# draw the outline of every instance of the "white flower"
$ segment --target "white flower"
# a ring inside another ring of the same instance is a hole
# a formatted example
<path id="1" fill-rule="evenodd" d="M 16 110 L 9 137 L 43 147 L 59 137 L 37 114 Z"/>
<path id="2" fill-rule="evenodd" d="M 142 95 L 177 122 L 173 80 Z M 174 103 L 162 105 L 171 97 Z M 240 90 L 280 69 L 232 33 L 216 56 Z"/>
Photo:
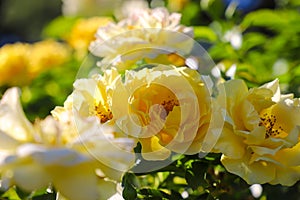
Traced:
<path id="1" fill-rule="evenodd" d="M 242 45 L 242 40 L 243 40 L 241 32 L 239 29 L 239 28 L 236 27 L 231 30 L 227 31 L 224 36 L 224 39 L 229 42 L 230 42 L 230 43 L 233 48 L 239 50 Z"/>
<path id="2" fill-rule="evenodd" d="M 131 13 L 136 12 L 136 10 L 141 10 L 146 9 L 148 8 L 148 4 L 147 1 L 143 0 L 125 0 L 127 1 L 123 1 L 121 6 L 116 9 L 114 13 L 115 17 L 120 20 L 121 19 L 128 17 Z"/>

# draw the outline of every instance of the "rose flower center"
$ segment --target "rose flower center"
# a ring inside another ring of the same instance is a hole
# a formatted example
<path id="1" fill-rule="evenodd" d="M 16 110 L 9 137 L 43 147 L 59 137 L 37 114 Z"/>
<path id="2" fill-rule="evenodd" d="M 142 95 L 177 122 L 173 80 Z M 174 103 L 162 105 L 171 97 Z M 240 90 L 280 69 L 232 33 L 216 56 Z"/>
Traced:
<path id="1" fill-rule="evenodd" d="M 97 116 L 98 116 L 100 120 L 101 123 L 104 123 L 109 120 L 113 118 L 112 112 L 109 108 L 105 108 L 104 106 L 99 103 L 99 104 L 95 106 L 96 117 Z"/>
<path id="2" fill-rule="evenodd" d="M 179 106 L 179 103 L 177 99 L 173 99 L 169 96 L 167 97 L 170 99 L 165 100 L 161 100 L 163 101 L 159 104 L 163 106 L 167 113 L 167 116 L 171 110 L 172 111 L 174 106 Z"/>
<path id="3" fill-rule="evenodd" d="M 276 116 L 267 111 L 265 111 L 261 113 L 260 116 L 261 122 L 260 120 L 259 126 L 264 126 L 266 130 L 265 138 L 274 137 L 285 137 L 286 135 L 286 134 L 281 125 L 279 124 Z"/>
<path id="4" fill-rule="evenodd" d="M 165 112 L 162 112 L 160 116 L 164 120 L 172 110 L 173 112 L 173 108 L 180 105 L 178 100 L 175 95 L 171 90 L 164 86 L 159 84 L 153 83 L 152 82 L 149 86 L 145 85 L 137 89 L 130 98 L 129 103 L 130 101 L 130 109 L 132 112 L 137 114 L 144 125 L 146 125 L 150 123 L 150 119 L 149 114 L 150 108 L 154 105 L 160 105 L 164 107 Z"/>

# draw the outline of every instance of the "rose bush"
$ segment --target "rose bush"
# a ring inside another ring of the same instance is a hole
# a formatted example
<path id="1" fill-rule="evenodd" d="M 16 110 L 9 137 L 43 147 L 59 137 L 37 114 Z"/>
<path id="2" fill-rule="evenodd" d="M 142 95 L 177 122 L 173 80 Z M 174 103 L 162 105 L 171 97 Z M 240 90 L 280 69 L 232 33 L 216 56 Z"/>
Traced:
<path id="1" fill-rule="evenodd" d="M 75 15 L 66 9 L 79 9 L 78 13 L 91 18 L 65 16 L 53 20 L 43 31 L 44 42 L 24 43 L 3 46 L 0 50 L 0 90 L 3 95 L 0 102 L 0 197 L 6 199 L 193 199 L 267 199 L 298 198 L 300 173 L 299 150 L 299 99 L 294 97 L 299 95 L 299 61 L 296 53 L 299 49 L 299 29 L 295 22 L 299 21 L 299 13 L 292 9 L 298 6 L 294 1 L 276 1 L 275 9 L 259 10 L 249 14 L 238 11 L 239 7 L 234 0 L 225 8 L 220 0 L 196 3 L 192 1 L 167 1 L 166 6 L 182 13 L 171 13 L 164 7 L 156 7 L 162 1 L 128 2 L 123 4 L 136 6 L 115 9 L 115 16 L 94 16 L 93 11 L 100 11 L 96 5 L 101 1 L 89 1 L 86 7 L 79 8 L 77 0 L 72 8 L 65 0 L 65 15 Z M 23 93 L 19 100 L 19 89 L 9 86 L 20 86 Z M 156 8 L 147 8 L 148 3 Z M 215 60 L 215 65 L 209 55 Z"/>

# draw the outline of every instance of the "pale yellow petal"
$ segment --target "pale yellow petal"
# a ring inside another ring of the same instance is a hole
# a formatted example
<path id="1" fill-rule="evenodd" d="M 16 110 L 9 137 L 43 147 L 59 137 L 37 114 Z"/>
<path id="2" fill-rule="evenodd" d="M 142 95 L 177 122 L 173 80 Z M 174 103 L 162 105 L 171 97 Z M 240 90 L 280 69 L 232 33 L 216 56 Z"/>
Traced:
<path id="1" fill-rule="evenodd" d="M 238 129 L 242 129 L 245 127 L 240 119 L 242 118 L 241 113 L 242 108 L 241 107 L 241 103 L 246 97 L 248 90 L 247 86 L 244 81 L 237 79 L 233 80 L 231 80 L 224 83 L 225 91 L 225 93 L 220 96 L 218 96 L 218 101 L 223 102 L 225 97 L 227 106 L 227 111 L 230 117 L 235 122 L 234 124 L 237 128 Z M 222 96 L 225 95 L 227 96 Z"/>
<path id="2" fill-rule="evenodd" d="M 276 178 L 269 183 L 276 185 L 274 184 L 280 184 L 286 186 L 292 186 L 297 182 L 299 181 L 300 177 L 300 166 L 297 166 L 293 167 L 287 167 L 289 168 L 281 167 L 277 167 L 276 172 Z"/>
<path id="3" fill-rule="evenodd" d="M 96 172 L 97 171 L 100 177 L 106 177 L 112 180 L 119 181 L 121 182 L 122 177 L 125 172 L 120 170 L 117 170 L 116 167 L 110 166 L 109 167 L 107 163 L 104 163 L 100 161 L 98 161 L 95 165 L 97 168 Z M 133 166 L 132 162 L 130 166 Z"/>
<path id="4" fill-rule="evenodd" d="M 39 138 L 35 140 L 37 140 L 39 142 L 46 144 L 55 145 L 59 145 L 61 142 L 61 133 L 62 129 L 61 124 L 60 124 L 51 116 L 47 116 L 45 119 L 41 120 L 36 120 L 34 124 L 34 127 L 37 133 L 39 133 Z"/>
<path id="5" fill-rule="evenodd" d="M 281 98 L 281 94 L 279 85 L 279 81 L 276 77 L 276 79 L 270 82 L 266 83 L 259 88 L 265 88 L 270 89 L 273 93 L 272 101 L 277 102 L 279 102 Z"/>
<path id="6" fill-rule="evenodd" d="M 221 152 L 226 156 L 233 159 L 241 159 L 245 154 L 245 149 L 246 147 L 244 143 L 243 142 L 243 138 L 240 137 L 236 135 L 232 129 L 233 128 L 227 127 L 229 126 L 224 126 L 223 130 L 215 146 L 213 151 L 217 152 Z"/>
<path id="7" fill-rule="evenodd" d="M 1 101 L 0 102 L 0 129 L 3 131 L 7 134 L 16 139 L 22 141 L 29 141 L 33 138 L 34 132 L 33 128 L 31 124 L 26 117 L 21 106 L 21 105 L 19 97 L 19 92 L 18 88 L 12 88 L 7 90 L 3 96 Z"/>
<path id="8" fill-rule="evenodd" d="M 250 158 L 249 161 L 249 165 L 254 163 L 257 162 L 265 163 L 265 162 L 267 163 L 274 164 L 275 167 L 282 166 L 282 164 L 276 160 L 275 159 L 273 155 L 269 154 L 260 155 L 255 153 L 252 153 Z M 276 165 L 278 166 L 275 166 Z"/>
<path id="9" fill-rule="evenodd" d="M 275 146 L 274 148 L 259 146 L 250 146 L 249 144 L 249 148 L 251 148 L 255 154 L 262 155 L 275 155 L 281 147 L 282 146 L 277 146 L 277 147 Z"/>
<path id="10" fill-rule="evenodd" d="M 154 136 L 150 138 L 141 138 L 140 141 L 142 145 L 142 155 L 144 159 L 149 160 L 163 160 L 167 159 L 170 155 L 171 154 L 170 150 L 169 150 L 165 148 L 159 144 L 159 139 L 156 137 Z"/>
<path id="11" fill-rule="evenodd" d="M 27 191 L 32 191 L 43 188 L 47 187 L 51 181 L 51 178 L 48 173 L 44 168 L 33 161 L 31 159 L 31 161 L 24 163 L 16 163 L 15 169 L 13 170 L 14 174 L 13 178 L 16 184 L 17 185 L 23 189 Z"/>
<path id="12" fill-rule="evenodd" d="M 59 166 L 48 167 L 47 170 L 49 174 L 52 178 L 54 186 L 62 195 L 69 199 L 74 200 L 94 200 L 100 198 L 99 193 L 97 185 L 97 178 L 94 170 L 90 163 L 84 163 L 69 167 L 57 167 Z"/>
<path id="13" fill-rule="evenodd" d="M 299 142 L 300 126 L 296 126 L 295 128 L 291 130 L 286 138 L 284 138 L 284 141 L 285 147 L 289 147 L 288 148 L 292 147 L 298 143 L 299 143 Z"/>
<path id="14" fill-rule="evenodd" d="M 75 89 L 72 94 L 73 98 L 73 103 L 74 109 L 75 109 L 79 112 L 81 116 L 87 117 L 91 115 L 89 114 L 94 112 L 96 103 L 99 103 L 96 101 L 99 101 L 101 95 L 100 94 L 97 86 L 97 82 L 93 79 L 79 79 L 75 81 L 74 86 Z"/>
<path id="15" fill-rule="evenodd" d="M 273 93 L 270 89 L 264 88 L 252 88 L 249 90 L 249 94 L 247 95 L 247 99 L 254 107 L 257 112 L 260 113 L 261 111 L 262 110 L 269 107 L 275 103 L 272 101 Z"/>
<path id="16" fill-rule="evenodd" d="M 123 172 L 128 170 L 129 169 L 133 166 L 135 157 L 131 149 L 131 152 L 127 149 L 122 148 L 123 143 L 127 143 L 126 140 L 122 142 L 125 139 L 120 138 L 120 139 L 111 140 L 104 141 L 106 140 L 90 141 L 84 141 L 84 145 L 86 146 L 87 150 L 91 157 L 95 159 L 102 164 L 112 168 L 113 169 Z M 132 146 L 132 142 L 130 139 L 130 146 Z M 112 176 L 114 175 L 107 174 L 107 176 Z"/>
<path id="17" fill-rule="evenodd" d="M 255 109 L 254 107 L 249 101 L 245 100 L 242 104 L 242 111 L 241 109 L 243 124 L 245 126 L 246 130 L 250 130 L 250 131 L 256 128 L 260 121 L 260 118 L 258 113 Z"/>
<path id="18" fill-rule="evenodd" d="M 254 144 L 258 145 L 262 144 L 265 140 L 265 133 L 266 135 L 265 130 L 266 132 L 265 127 L 259 126 L 258 126 L 253 129 L 255 130 L 253 130 L 246 135 L 245 134 L 246 139 L 247 137 L 246 142 L 248 145 L 252 145 L 250 144 L 254 145 Z"/>
<path id="19" fill-rule="evenodd" d="M 233 79 L 235 80 L 231 80 L 224 83 L 226 94 L 224 95 L 226 95 L 228 108 L 230 108 L 234 107 L 235 104 L 237 104 L 245 98 L 247 94 L 248 90 L 247 86 L 244 81 L 237 79 Z M 219 98 L 223 98 L 225 97 L 221 97 Z"/>
<path id="20" fill-rule="evenodd" d="M 290 148 L 286 148 L 281 150 L 277 152 L 275 156 L 277 160 L 281 163 L 286 166 L 300 166 L 300 142 L 298 142 L 294 147 Z"/>
<path id="21" fill-rule="evenodd" d="M 113 128 L 108 126 L 100 125 L 98 121 L 93 120 L 93 121 L 86 122 L 82 121 L 82 125 L 88 127 L 80 130 L 81 136 L 77 142 L 73 144 L 73 148 L 81 152 L 90 158 L 96 161 L 114 169 L 123 172 L 128 170 L 134 164 L 135 156 L 133 152 L 133 149 L 136 143 L 133 139 L 122 137 L 118 138 L 114 138 L 113 132 Z"/>
<path id="22" fill-rule="evenodd" d="M 97 186 L 98 184 L 99 196 L 99 200 L 106 200 L 110 198 L 112 196 L 117 192 L 116 185 L 117 184 L 108 180 L 100 179 L 99 178 Z"/>
<path id="23" fill-rule="evenodd" d="M 64 166 L 66 167 L 71 166 L 90 161 L 91 160 L 87 157 L 71 149 L 67 148 L 61 148 L 57 147 L 55 148 L 51 148 L 44 146 L 40 144 L 35 144 L 27 143 L 18 147 L 18 148 L 16 152 L 19 157 L 31 157 L 34 161 L 42 166 L 50 166 L 55 165 Z"/>
<path id="24" fill-rule="evenodd" d="M 124 106 L 124 103 L 127 103 L 129 99 L 130 95 L 130 92 L 122 83 L 121 77 L 118 77 L 118 78 L 116 81 L 115 91 L 112 96 L 112 106 L 113 104 L 112 110 L 113 116 L 117 119 L 129 113 L 129 106 Z"/>
<path id="25" fill-rule="evenodd" d="M 232 159 L 228 157 L 224 156 L 223 155 L 221 161 L 224 166 L 226 170 L 237 175 L 241 177 L 249 184 L 253 184 L 257 183 L 261 184 L 266 183 L 272 181 L 275 177 L 276 175 L 275 168 L 274 164 L 263 161 L 255 162 L 251 164 L 250 165 L 247 156 L 241 159 Z"/>
<path id="26" fill-rule="evenodd" d="M 277 121 L 278 124 L 282 125 L 283 128 L 285 132 L 289 132 L 293 130 L 291 129 L 294 129 L 296 125 L 300 126 L 300 106 L 295 106 L 293 105 L 293 101 L 289 99 L 288 98 L 287 100 L 280 102 L 272 107 L 272 115 L 273 113 L 276 117 Z"/>
<path id="27" fill-rule="evenodd" d="M 19 145 L 19 141 L 18 141 L 9 135 L 8 135 L 2 131 L 0 129 L 0 151 L 11 151 L 13 150 Z"/>
<path id="28" fill-rule="evenodd" d="M 218 141 L 222 134 L 223 129 L 225 125 L 226 113 L 225 104 L 226 100 L 220 103 L 214 99 L 212 100 L 211 109 L 211 115 L 204 116 L 206 117 L 205 121 L 202 116 L 201 121 L 203 120 L 204 122 L 199 128 L 196 141 L 194 142 L 193 143 L 193 147 L 197 141 L 198 140 L 202 141 L 201 147 L 201 151 L 204 152 L 209 152 L 213 151 L 214 146 L 216 145 Z M 222 89 L 221 93 L 225 92 Z M 203 140 L 199 138 L 204 137 Z M 228 122 L 229 125 L 232 122 Z"/>

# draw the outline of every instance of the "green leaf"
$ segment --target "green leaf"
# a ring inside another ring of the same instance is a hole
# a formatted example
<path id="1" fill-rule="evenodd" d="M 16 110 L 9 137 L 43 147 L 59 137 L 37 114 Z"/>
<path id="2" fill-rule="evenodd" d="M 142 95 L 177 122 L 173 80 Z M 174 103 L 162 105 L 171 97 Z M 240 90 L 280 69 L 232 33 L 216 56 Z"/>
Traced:
<path id="1" fill-rule="evenodd" d="M 38 196 L 33 197 L 32 200 L 56 200 L 56 193 L 49 193 L 47 194 L 46 194 Z"/>
<path id="2" fill-rule="evenodd" d="M 55 200 L 56 198 L 56 193 L 55 189 L 54 189 L 50 187 L 49 188 L 45 188 L 37 190 L 34 191 L 30 196 L 31 198 L 29 199 L 36 200 Z"/>
<path id="3" fill-rule="evenodd" d="M 216 61 L 224 59 L 228 59 L 237 60 L 239 59 L 239 57 L 236 52 L 234 48 L 228 43 L 224 43 L 218 42 L 220 43 L 217 43 L 209 49 L 209 53 L 212 58 Z"/>
<path id="4" fill-rule="evenodd" d="M 217 40 L 217 36 L 214 31 L 210 28 L 206 26 L 195 26 L 194 29 L 195 38 L 198 39 L 204 39 L 209 41 L 214 42 Z"/>
<path id="5" fill-rule="evenodd" d="M 123 190 L 122 194 L 124 199 L 127 200 L 133 200 L 137 198 L 137 193 L 135 188 L 130 184 L 126 184 Z"/>
<path id="6" fill-rule="evenodd" d="M 290 0 L 289 3 L 294 6 L 300 6 L 300 1 L 298 0 Z"/>
<path id="7" fill-rule="evenodd" d="M 296 11 L 289 10 L 282 11 L 284 10 L 271 10 L 265 9 L 249 13 L 243 20 L 240 26 L 246 29 L 252 26 L 265 27 L 266 27 L 273 30 L 280 31 L 285 31 L 289 29 L 290 28 L 296 30 L 300 30 L 300 26 L 299 22 L 300 18 L 299 13 Z"/>
<path id="8" fill-rule="evenodd" d="M 23 190 L 18 187 L 17 186 L 15 190 L 17 194 L 21 199 L 25 199 L 30 196 L 31 193 L 29 192 L 27 192 Z"/>
<path id="9" fill-rule="evenodd" d="M 192 163 L 192 167 L 191 168 L 186 170 L 186 172 L 185 177 L 188 184 L 191 188 L 195 190 L 199 187 L 201 186 L 205 188 L 206 187 L 208 186 L 207 182 L 205 180 L 205 176 L 207 169 L 207 165 L 206 165 L 202 162 L 197 161 Z"/>
<path id="10" fill-rule="evenodd" d="M 280 24 L 284 24 L 286 20 L 282 18 L 279 14 L 271 10 L 260 10 L 258 11 L 249 13 L 244 19 L 241 24 L 242 26 L 246 28 L 250 26 L 265 26 L 269 27 L 278 28 L 282 25 Z"/>
<path id="11" fill-rule="evenodd" d="M 132 173 L 129 172 L 125 174 L 122 179 L 122 184 L 124 188 L 122 194 L 125 200 L 131 200 L 136 199 L 137 195 L 137 192 L 134 185 L 135 179 L 135 175 Z"/>
<path id="12" fill-rule="evenodd" d="M 22 87 L 22 94 L 21 99 L 24 111 L 29 119 L 30 121 L 34 121 L 36 117 L 42 118 L 46 117 L 55 106 L 59 105 L 63 105 L 63 103 L 67 97 L 72 91 L 73 89 L 72 85 L 75 79 L 80 63 L 75 60 L 70 60 L 70 62 L 65 63 L 61 66 L 54 67 L 42 73 L 32 81 L 32 83 L 28 86 Z M 61 78 L 61 74 L 65 75 L 64 78 Z"/>
<path id="13" fill-rule="evenodd" d="M 156 189 L 148 188 L 144 188 L 138 191 L 143 195 L 147 197 L 158 197 L 160 198 L 165 197 L 169 197 L 167 196 L 169 195 L 164 192 Z"/>
<path id="14" fill-rule="evenodd" d="M 173 190 L 171 190 L 171 194 L 169 199 L 182 199 L 182 195 L 177 191 Z"/>
<path id="15" fill-rule="evenodd" d="M 192 22 L 196 17 L 196 16 L 200 14 L 200 8 L 198 4 L 194 2 L 190 2 L 190 3 L 186 5 L 186 6 L 182 12 L 182 18 L 181 23 L 189 26 L 189 25 L 193 24 Z"/>
<path id="16" fill-rule="evenodd" d="M 2 190 L 0 190 L 0 197 L 4 194 L 5 194 L 6 191 Z"/>
<path id="17" fill-rule="evenodd" d="M 247 51 L 252 48 L 261 46 L 262 45 L 266 42 L 267 38 L 267 37 L 260 33 L 253 32 L 247 33 L 243 36 L 243 42 L 241 50 Z"/>
<path id="18" fill-rule="evenodd" d="M 12 187 L 4 193 L 1 197 L 3 197 L 5 199 L 22 200 L 21 199 L 16 192 L 15 187 Z"/>
<path id="19" fill-rule="evenodd" d="M 49 23 L 44 29 L 42 34 L 44 37 L 48 37 L 61 39 L 65 37 L 71 30 L 73 26 L 78 19 L 77 17 L 68 17 L 60 16 Z"/>
<path id="20" fill-rule="evenodd" d="M 292 71 L 293 76 L 300 76 L 300 63 L 299 65 L 293 68 Z"/>
<path id="21" fill-rule="evenodd" d="M 134 149 L 134 152 L 137 153 L 141 153 L 141 149 L 142 147 L 140 142 L 139 141 Z"/>
<path id="22" fill-rule="evenodd" d="M 224 3 L 220 0 L 207 0 L 205 1 L 201 1 L 200 4 L 202 9 L 206 11 L 211 18 L 216 20 L 217 19 L 221 19 L 224 14 L 225 8 Z"/>

